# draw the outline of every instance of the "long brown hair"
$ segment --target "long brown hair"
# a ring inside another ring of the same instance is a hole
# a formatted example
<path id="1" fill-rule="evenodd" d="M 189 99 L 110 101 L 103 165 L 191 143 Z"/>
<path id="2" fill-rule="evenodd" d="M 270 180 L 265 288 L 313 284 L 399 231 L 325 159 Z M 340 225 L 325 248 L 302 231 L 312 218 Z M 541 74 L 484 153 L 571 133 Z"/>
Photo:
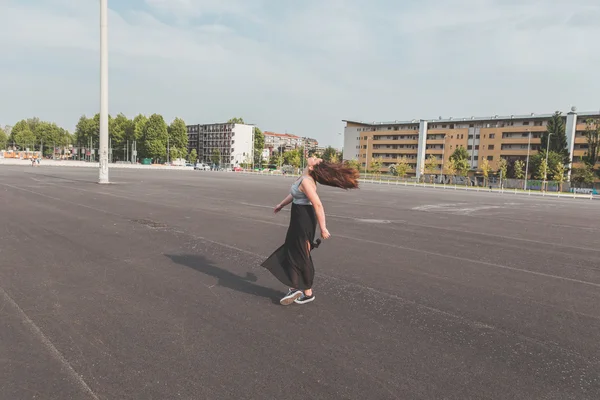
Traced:
<path id="1" fill-rule="evenodd" d="M 354 189 L 358 188 L 359 171 L 356 169 L 340 163 L 332 163 L 323 161 L 317 165 L 315 165 L 310 173 L 311 177 L 317 182 L 324 185 L 345 189 Z"/>

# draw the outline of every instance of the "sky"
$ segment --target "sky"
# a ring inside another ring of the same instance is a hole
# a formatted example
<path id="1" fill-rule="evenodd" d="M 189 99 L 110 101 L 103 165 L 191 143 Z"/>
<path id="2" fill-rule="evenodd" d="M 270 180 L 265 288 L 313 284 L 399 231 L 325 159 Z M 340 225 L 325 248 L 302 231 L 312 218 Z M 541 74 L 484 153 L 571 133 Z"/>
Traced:
<path id="1" fill-rule="evenodd" d="M 112 115 L 162 114 L 168 122 L 179 116 L 189 124 L 223 122 L 236 116 L 265 130 L 316 138 L 321 144 L 342 147 L 343 119 L 371 121 L 543 113 L 569 110 L 572 105 L 583 111 L 600 110 L 599 48 L 600 28 L 600 2 L 594 0 L 163 0 L 109 0 L 109 110 Z M 0 125 L 13 125 L 20 119 L 36 116 L 72 130 L 80 116 L 99 112 L 99 0 L 0 0 Z"/>

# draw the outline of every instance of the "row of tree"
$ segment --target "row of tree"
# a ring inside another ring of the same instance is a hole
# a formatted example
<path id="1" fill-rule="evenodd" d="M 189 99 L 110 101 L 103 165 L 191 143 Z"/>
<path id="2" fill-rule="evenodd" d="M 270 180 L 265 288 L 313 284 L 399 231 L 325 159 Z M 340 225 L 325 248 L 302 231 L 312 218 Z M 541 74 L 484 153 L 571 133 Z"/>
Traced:
<path id="1" fill-rule="evenodd" d="M 306 160 L 304 154 L 306 153 L 308 157 L 317 156 L 328 162 L 336 163 L 341 161 L 343 157 L 343 153 L 338 152 L 335 148 L 328 146 L 321 155 L 314 149 L 304 152 L 302 148 L 290 150 L 291 151 L 280 152 L 274 151 L 271 155 L 269 162 L 270 165 L 282 166 L 287 165 L 297 168 L 301 167 L 302 165 L 306 165 Z"/>
<path id="2" fill-rule="evenodd" d="M 170 159 L 188 158 L 188 138 L 186 124 L 181 118 L 176 118 L 168 125 L 160 114 L 153 114 L 148 117 L 141 113 L 132 119 L 127 118 L 124 114 L 120 113 L 115 117 L 109 116 L 109 131 L 110 145 L 113 150 L 113 158 L 119 159 L 121 154 L 124 161 L 130 149 L 129 145 L 136 143 L 137 158 L 149 158 L 155 160 L 166 160 L 168 148 Z M 84 115 L 79 120 L 76 126 L 74 137 L 75 143 L 78 147 L 93 148 L 99 143 L 99 113 L 93 117 L 89 118 Z"/>
<path id="3" fill-rule="evenodd" d="M 51 122 L 43 121 L 36 117 L 17 122 L 14 126 L 10 127 L 0 128 L 0 148 L 4 149 L 8 147 L 13 147 L 19 150 L 24 150 L 29 149 L 33 151 L 42 151 L 46 154 L 53 152 L 53 146 L 61 147 L 67 146 L 74 141 L 73 136 L 66 130 Z"/>

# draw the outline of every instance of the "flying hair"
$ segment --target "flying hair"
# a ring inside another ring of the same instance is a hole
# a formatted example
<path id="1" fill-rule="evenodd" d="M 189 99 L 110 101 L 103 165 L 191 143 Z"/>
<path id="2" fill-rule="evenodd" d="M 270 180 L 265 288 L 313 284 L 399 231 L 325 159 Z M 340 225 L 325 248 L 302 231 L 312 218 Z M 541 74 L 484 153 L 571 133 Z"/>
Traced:
<path id="1" fill-rule="evenodd" d="M 359 173 L 356 169 L 340 163 L 332 163 L 323 161 L 317 165 L 315 165 L 310 173 L 311 177 L 318 183 L 329 186 L 345 189 L 356 189 L 360 186 L 358 182 L 359 177 Z"/>

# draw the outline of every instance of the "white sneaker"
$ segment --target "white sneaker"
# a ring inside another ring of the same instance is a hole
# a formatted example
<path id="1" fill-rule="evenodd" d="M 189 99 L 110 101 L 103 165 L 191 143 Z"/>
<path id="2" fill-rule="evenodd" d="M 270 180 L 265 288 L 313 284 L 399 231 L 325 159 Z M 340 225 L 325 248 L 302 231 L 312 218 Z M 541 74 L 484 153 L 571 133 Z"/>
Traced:
<path id="1" fill-rule="evenodd" d="M 280 300 L 280 304 L 285 305 L 289 305 L 293 303 L 296 300 L 303 295 L 303 292 L 299 290 L 295 289 L 289 289 L 288 293 Z"/>
<path id="2" fill-rule="evenodd" d="M 300 297 L 293 301 L 298 304 L 305 304 L 314 301 L 315 297 L 315 295 L 307 296 L 304 294 L 303 293 Z"/>

